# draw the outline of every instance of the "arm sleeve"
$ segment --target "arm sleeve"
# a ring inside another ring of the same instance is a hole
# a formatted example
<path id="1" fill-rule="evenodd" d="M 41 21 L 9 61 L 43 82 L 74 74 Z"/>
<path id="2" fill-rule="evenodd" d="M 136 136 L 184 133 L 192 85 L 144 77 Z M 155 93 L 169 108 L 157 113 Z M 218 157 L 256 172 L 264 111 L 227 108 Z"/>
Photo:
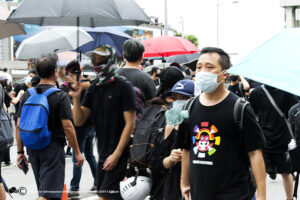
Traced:
<path id="1" fill-rule="evenodd" d="M 265 139 L 261 129 L 257 121 L 256 121 L 254 112 L 250 105 L 246 106 L 244 113 L 243 128 L 243 137 L 244 151 L 248 153 L 248 152 L 259 149 L 262 149 L 265 144 Z"/>
<path id="2" fill-rule="evenodd" d="M 191 134 L 190 136 L 188 126 L 188 122 L 184 121 L 179 126 L 179 128 L 177 136 L 175 140 L 175 148 L 178 148 L 190 150 L 191 144 Z"/>
<path id="3" fill-rule="evenodd" d="M 300 103 L 298 103 L 292 107 L 289 111 L 289 120 L 292 126 L 293 132 L 294 130 L 294 135 L 295 135 L 298 146 L 300 143 Z"/>
<path id="4" fill-rule="evenodd" d="M 16 93 L 16 97 L 17 96 L 20 90 L 20 84 L 17 84 L 14 89 L 13 91 Z"/>
<path id="5" fill-rule="evenodd" d="M 148 79 L 147 77 L 147 81 L 146 83 L 147 87 L 147 91 L 145 95 L 146 96 L 146 100 L 149 100 L 155 97 L 155 91 L 156 93 L 155 84 L 153 80 L 152 80 L 150 76 L 149 77 Z"/>
<path id="6" fill-rule="evenodd" d="M 60 119 L 68 119 L 72 120 L 72 116 L 71 103 L 66 93 L 62 91 L 60 95 L 59 108 L 59 113 Z"/>
<path id="7" fill-rule="evenodd" d="M 121 97 L 122 111 L 136 110 L 136 97 L 135 90 L 131 84 L 127 82 L 124 82 L 122 86 L 121 92 L 122 91 Z"/>
<path id="8" fill-rule="evenodd" d="M 85 94 L 81 103 L 81 105 L 90 109 L 91 110 L 92 110 L 93 104 L 93 96 L 94 92 L 93 87 L 94 89 L 94 84 L 92 85 L 86 90 Z"/>

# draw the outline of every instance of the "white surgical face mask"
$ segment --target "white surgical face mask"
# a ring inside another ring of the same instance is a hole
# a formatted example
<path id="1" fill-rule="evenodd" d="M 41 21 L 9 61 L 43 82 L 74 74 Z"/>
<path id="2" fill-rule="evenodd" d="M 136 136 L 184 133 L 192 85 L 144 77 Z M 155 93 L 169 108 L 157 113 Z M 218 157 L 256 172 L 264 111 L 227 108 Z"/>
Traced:
<path id="1" fill-rule="evenodd" d="M 171 108 L 175 109 L 182 110 L 187 101 L 185 100 L 177 100 L 173 102 L 173 107 Z"/>
<path id="2" fill-rule="evenodd" d="M 195 80 L 195 84 L 201 91 L 202 92 L 206 93 L 210 93 L 214 91 L 223 81 L 223 79 L 219 84 L 217 81 L 218 75 L 224 72 L 223 70 L 221 73 L 217 74 L 212 73 L 208 72 L 200 72 L 196 73 Z"/>

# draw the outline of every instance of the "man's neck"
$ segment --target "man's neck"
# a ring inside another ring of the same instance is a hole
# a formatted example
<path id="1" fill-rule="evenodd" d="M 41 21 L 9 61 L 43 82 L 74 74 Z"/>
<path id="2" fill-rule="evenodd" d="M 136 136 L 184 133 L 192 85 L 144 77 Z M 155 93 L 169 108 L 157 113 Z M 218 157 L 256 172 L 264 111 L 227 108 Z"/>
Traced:
<path id="1" fill-rule="evenodd" d="M 225 84 L 223 83 L 221 84 L 220 84 L 218 88 L 214 91 L 210 93 L 205 93 L 201 94 L 200 98 L 199 99 L 202 105 L 207 106 L 212 106 L 217 104 L 221 102 L 229 95 L 229 91 L 225 88 Z"/>
<path id="2" fill-rule="evenodd" d="M 140 66 L 140 62 L 126 62 L 126 65 L 123 67 L 128 68 L 138 68 Z"/>
<path id="3" fill-rule="evenodd" d="M 156 80 L 156 75 L 154 74 L 152 74 L 152 78 L 155 82 Z"/>
<path id="4" fill-rule="evenodd" d="M 51 85 L 56 86 L 56 82 L 52 79 L 41 79 L 40 83 L 38 84 L 47 84 Z"/>

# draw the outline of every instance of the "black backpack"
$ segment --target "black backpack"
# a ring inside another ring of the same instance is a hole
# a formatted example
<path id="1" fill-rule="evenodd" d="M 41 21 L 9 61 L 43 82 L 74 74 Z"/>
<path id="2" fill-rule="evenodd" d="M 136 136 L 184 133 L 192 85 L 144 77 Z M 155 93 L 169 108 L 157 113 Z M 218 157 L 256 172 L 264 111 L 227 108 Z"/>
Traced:
<path id="1" fill-rule="evenodd" d="M 5 151 L 5 150 L 13 145 L 14 138 L 14 134 L 11 121 L 9 116 L 3 107 L 4 104 L 5 92 L 2 86 L 0 84 L 0 151 Z"/>
<path id="2" fill-rule="evenodd" d="M 159 149 L 163 141 L 164 137 L 164 128 L 166 124 L 165 119 L 165 111 L 168 109 L 164 106 L 153 105 L 144 109 L 142 114 L 142 118 L 138 122 L 136 126 L 132 140 L 132 144 L 130 146 L 130 154 L 129 165 L 132 167 L 136 167 L 140 170 L 145 170 L 148 168 L 153 168 L 155 164 L 157 156 L 159 153 Z"/>

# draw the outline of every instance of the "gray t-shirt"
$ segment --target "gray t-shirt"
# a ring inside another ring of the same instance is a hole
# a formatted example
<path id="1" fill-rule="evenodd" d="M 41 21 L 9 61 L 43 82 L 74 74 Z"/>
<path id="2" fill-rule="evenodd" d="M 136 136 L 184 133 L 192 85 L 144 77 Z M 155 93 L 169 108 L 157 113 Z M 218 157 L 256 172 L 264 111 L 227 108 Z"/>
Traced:
<path id="1" fill-rule="evenodd" d="M 144 94 L 147 100 L 151 99 L 155 97 L 155 91 L 156 93 L 155 85 L 152 79 L 149 74 L 140 70 L 136 68 L 119 68 L 116 72 L 119 76 L 123 76 L 127 78 L 134 86 L 139 88 Z"/>

